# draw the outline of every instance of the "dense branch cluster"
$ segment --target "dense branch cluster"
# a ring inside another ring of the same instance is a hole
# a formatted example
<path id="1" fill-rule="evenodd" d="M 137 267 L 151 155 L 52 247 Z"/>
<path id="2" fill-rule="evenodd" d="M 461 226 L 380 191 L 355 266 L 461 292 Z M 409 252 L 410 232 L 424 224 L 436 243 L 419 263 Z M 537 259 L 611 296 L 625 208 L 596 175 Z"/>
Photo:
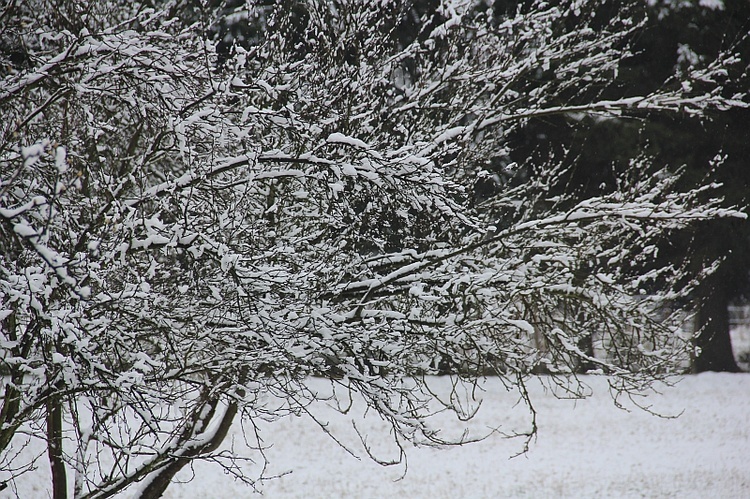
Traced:
<path id="1" fill-rule="evenodd" d="M 236 413 L 250 421 L 303 412 L 316 398 L 303 383 L 307 376 L 324 376 L 361 394 L 371 409 L 391 423 L 400 439 L 445 443 L 428 421 L 433 408 L 426 375 L 449 372 L 470 381 L 492 372 L 525 398 L 524 379 L 535 371 L 563 376 L 584 370 L 610 375 L 614 386 L 631 391 L 678 370 L 692 347 L 678 326 L 683 314 L 673 306 L 701 275 L 688 275 L 680 263 L 649 267 L 661 237 L 694 221 L 739 214 L 675 186 L 676 175 L 640 159 L 612 193 L 588 199 L 549 193 L 567 174 L 558 156 L 534 165 L 510 162 L 507 136 L 530 121 L 554 114 L 643 117 L 654 111 L 702 112 L 745 105 L 743 95 L 723 95 L 720 84 L 726 65 L 739 62 L 728 53 L 657 93 L 606 100 L 598 97 L 627 54 L 628 41 L 640 24 L 626 10 L 609 17 L 598 2 L 543 2 L 509 16 L 494 16 L 483 2 L 451 1 L 426 14 L 396 2 L 283 2 L 242 19 L 255 30 L 249 42 L 220 47 L 207 34 L 218 31 L 217 11 L 189 12 L 178 2 L 156 10 L 137 3 L 93 2 L 80 12 L 51 12 L 33 2 L 12 2 L 3 10 L 0 35 L 24 57 L 0 72 L 0 368 L 3 374 L 0 426 L 0 468 L 15 476 L 34 469 L 38 456 L 23 460 L 26 439 L 45 438 L 50 461 L 73 472 L 76 497 L 107 497 L 148 476 L 143 497 L 157 496 L 181 465 L 196 457 L 231 458 L 214 452 Z M 405 21 L 419 15 L 419 22 L 405 35 Z"/>

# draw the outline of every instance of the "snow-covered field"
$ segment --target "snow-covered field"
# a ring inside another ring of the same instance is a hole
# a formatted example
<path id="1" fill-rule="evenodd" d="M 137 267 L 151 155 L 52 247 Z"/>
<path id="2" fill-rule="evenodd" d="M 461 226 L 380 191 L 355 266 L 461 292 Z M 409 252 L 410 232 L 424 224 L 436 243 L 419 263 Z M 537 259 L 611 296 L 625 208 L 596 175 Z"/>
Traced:
<path id="1" fill-rule="evenodd" d="M 679 384 L 647 399 L 653 410 L 667 416 L 681 415 L 675 419 L 662 419 L 637 409 L 630 412 L 614 407 L 603 378 L 583 377 L 594 393 L 586 400 L 558 400 L 536 380 L 529 389 L 538 412 L 539 436 L 527 454 L 509 460 L 523 446 L 521 441 L 492 437 L 472 445 L 441 450 L 407 447 L 408 471 L 403 479 L 404 466 L 380 467 L 365 457 L 358 461 L 342 449 L 306 418 L 290 418 L 261 428 L 261 436 L 270 447 L 266 452 L 269 474 L 291 473 L 258 486 L 267 498 L 492 498 L 507 497 L 530 498 L 628 498 L 632 497 L 727 498 L 750 498 L 750 374 L 708 374 L 685 377 Z M 165 496 L 170 499 L 252 497 L 253 491 L 224 474 L 216 465 L 203 463 L 195 465 L 193 481 L 171 485 Z M 526 411 L 513 405 L 517 397 L 490 383 L 480 412 L 471 427 L 477 429 L 500 425 L 500 431 L 524 429 Z M 392 458 L 398 455 L 387 434 L 369 419 L 359 424 L 379 458 Z M 351 421 L 324 410 L 317 415 L 330 422 L 329 428 L 362 457 L 362 448 L 354 433 Z M 45 469 L 19 482 L 21 498 L 47 498 Z M 460 435 L 460 424 L 444 422 L 446 434 Z M 242 439 L 239 424 L 233 433 L 234 445 L 240 448 Z M 447 378 L 433 378 L 435 386 L 447 388 Z M 312 388 L 326 390 L 323 380 L 311 380 Z M 192 475 L 185 469 L 181 477 L 186 480 Z M 258 470 L 247 464 L 251 473 Z"/>
<path id="2" fill-rule="evenodd" d="M 378 498 L 382 497 L 437 498 L 561 497 L 592 498 L 644 497 L 717 498 L 750 498 L 750 374 L 704 374 L 686 377 L 680 384 L 648 399 L 654 410 L 666 415 L 682 414 L 676 419 L 662 419 L 639 410 L 628 412 L 614 407 L 603 379 L 585 379 L 594 391 L 593 397 L 581 401 L 559 400 L 537 383 L 530 389 L 539 415 L 539 433 L 528 454 L 509 460 L 522 443 L 494 437 L 477 444 L 444 450 L 408 448 L 408 471 L 402 481 L 403 467 L 381 467 L 364 458 L 360 462 L 339 448 L 309 421 L 299 418 L 286 420 L 263 429 L 265 439 L 274 445 L 267 453 L 271 473 L 293 472 L 260 486 L 265 496 L 275 498 Z M 188 484 L 173 484 L 166 494 L 170 498 L 235 498 L 248 496 L 251 492 L 210 465 L 195 467 L 196 478 Z M 516 397 L 490 387 L 475 425 L 522 425 L 523 414 L 511 408 Z M 397 455 L 385 434 L 370 434 L 368 440 L 381 450 L 383 459 Z M 331 419 L 332 430 L 355 444 L 349 420 Z"/>

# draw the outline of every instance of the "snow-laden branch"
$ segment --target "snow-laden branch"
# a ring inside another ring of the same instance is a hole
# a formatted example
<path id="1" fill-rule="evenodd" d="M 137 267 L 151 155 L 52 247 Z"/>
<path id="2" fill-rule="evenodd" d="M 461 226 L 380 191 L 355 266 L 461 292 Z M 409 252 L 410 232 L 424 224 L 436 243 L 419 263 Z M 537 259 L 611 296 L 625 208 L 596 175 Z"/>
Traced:
<path id="1" fill-rule="evenodd" d="M 679 329 L 686 313 L 677 306 L 714 267 L 659 256 L 664 239 L 698 221 L 747 215 L 720 202 L 718 184 L 680 190 L 676 175 L 636 158 L 614 185 L 584 196 L 571 173 L 574 154 L 533 154 L 536 118 L 590 114 L 644 119 L 664 112 L 710 113 L 749 107 L 744 94 L 730 94 L 722 84 L 736 61 L 726 54 L 669 81 L 660 91 L 623 98 L 608 92 L 644 20 L 601 2 L 536 3 L 505 15 L 470 1 L 442 2 L 437 9 L 369 2 L 330 4 L 311 0 L 289 11 L 281 4 L 238 7 L 236 15 L 169 4 L 170 11 L 107 3 L 73 18 L 28 1 L 7 22 L 29 57 L 0 74 L 0 333 L 1 408 L 0 461 L 22 471 L 34 467 L 12 448 L 44 425 L 46 414 L 62 415 L 70 436 L 63 458 L 75 472 L 78 497 L 107 497 L 140 481 L 143 493 L 157 495 L 187 461 L 212 458 L 236 412 L 244 422 L 314 414 L 318 403 L 330 403 L 344 413 L 351 409 L 343 392 L 358 392 L 372 412 L 392 426 L 400 456 L 406 441 L 432 445 L 463 444 L 472 436 L 449 441 L 429 424 L 434 415 L 450 410 L 463 419 L 474 415 L 449 395 L 432 393 L 424 375 L 448 373 L 467 383 L 491 373 L 531 406 L 523 380 L 540 370 L 561 378 L 586 371 L 605 373 L 632 390 L 675 372 L 691 354 L 691 338 Z M 311 393 L 304 381 L 309 376 L 326 377 L 335 394 Z M 258 435 L 249 454 L 264 459 L 265 442 Z M 229 24 L 243 34 L 228 48 Z M 374 453 L 362 432 L 360 454 Z M 531 436 L 526 428 L 507 434 Z"/>

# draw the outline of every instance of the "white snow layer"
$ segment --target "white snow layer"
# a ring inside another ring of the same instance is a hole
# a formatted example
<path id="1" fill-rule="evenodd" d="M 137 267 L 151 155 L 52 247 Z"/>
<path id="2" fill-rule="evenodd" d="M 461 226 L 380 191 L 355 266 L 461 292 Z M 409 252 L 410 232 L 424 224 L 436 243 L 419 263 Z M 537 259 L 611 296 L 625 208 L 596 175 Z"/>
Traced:
<path id="1" fill-rule="evenodd" d="M 583 400 L 558 400 L 536 380 L 529 388 L 538 413 L 539 433 L 527 454 L 508 459 L 522 449 L 522 442 L 494 436 L 476 444 L 440 450 L 426 447 L 407 447 L 408 471 L 402 481 L 403 466 L 381 467 L 368 460 L 353 431 L 351 419 L 324 411 L 317 413 L 344 442 L 351 445 L 362 459 L 358 461 L 330 440 L 309 419 L 291 418 L 261 427 L 261 436 L 270 448 L 265 452 L 269 461 L 267 474 L 291 473 L 258 485 L 263 497 L 223 473 L 216 464 L 199 463 L 177 476 L 186 483 L 171 484 L 164 497 L 168 499 L 264 497 L 281 498 L 603 498 L 707 498 L 750 498 L 750 374 L 706 374 L 685 377 L 678 385 L 642 401 L 661 414 L 680 417 L 669 419 L 657 417 L 626 404 L 631 411 L 614 408 L 604 377 L 582 377 L 593 391 L 593 397 Z M 481 429 L 499 426 L 499 432 L 523 429 L 526 413 L 521 407 L 512 408 L 517 398 L 490 382 L 481 411 L 470 427 Z M 397 458 L 398 452 L 384 428 L 370 418 L 359 423 L 378 458 Z M 47 497 L 46 468 L 42 462 L 35 479 L 22 480 L 21 497 Z M 240 452 L 244 445 L 239 423 L 223 446 Z M 463 427 L 457 422 L 441 424 L 447 436 L 460 436 Z M 448 390 L 448 378 L 432 379 L 438 389 Z M 328 390 L 323 380 L 310 380 L 313 389 Z M 260 468 L 247 464 L 247 471 L 257 473 Z"/>

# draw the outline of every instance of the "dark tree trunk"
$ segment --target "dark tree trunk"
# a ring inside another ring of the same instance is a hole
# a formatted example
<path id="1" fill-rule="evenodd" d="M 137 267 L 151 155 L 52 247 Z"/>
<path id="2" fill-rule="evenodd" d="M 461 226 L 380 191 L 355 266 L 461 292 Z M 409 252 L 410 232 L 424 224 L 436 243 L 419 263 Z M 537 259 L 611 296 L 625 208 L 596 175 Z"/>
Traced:
<path id="1" fill-rule="evenodd" d="M 215 433 L 206 441 L 192 448 L 185 449 L 179 457 L 174 457 L 171 462 L 156 472 L 140 495 L 138 499 L 157 499 L 161 497 L 177 473 L 194 459 L 217 449 L 226 436 L 238 410 L 237 402 L 232 401 L 229 405 L 221 420 Z M 207 403 L 211 406 L 208 417 L 200 422 L 203 432 L 207 427 L 219 402 L 215 400 Z"/>
<path id="2" fill-rule="evenodd" d="M 713 371 L 722 372 L 741 372 L 734 358 L 729 329 L 729 313 L 728 309 L 730 297 L 725 285 L 717 284 L 713 286 L 707 286 L 707 291 L 700 302 L 697 320 L 700 333 L 696 340 L 696 346 L 701 349 L 695 361 L 694 371 L 699 372 Z"/>
<path id="3" fill-rule="evenodd" d="M 595 350 L 594 352 L 593 337 L 590 333 L 589 335 L 582 337 L 578 342 L 577 346 L 587 357 L 594 358 Z M 579 358 L 577 365 L 577 372 L 583 374 L 596 369 L 599 367 L 596 363 L 586 358 Z"/>
<path id="4" fill-rule="evenodd" d="M 63 455 L 62 414 L 62 407 L 60 401 L 54 397 L 48 401 L 46 410 L 47 412 L 47 435 L 48 457 L 51 468 L 53 492 L 52 499 L 67 499 L 67 482 L 65 466 Z"/>
<path id="5" fill-rule="evenodd" d="M 20 408 L 21 393 L 14 386 L 21 386 L 23 379 L 23 374 L 16 368 L 10 369 L 10 382 L 3 381 L 5 392 L 4 398 L 0 402 L 0 454 L 2 454 L 10 443 L 19 425 L 15 418 Z M 17 342 L 16 327 L 16 318 L 15 313 L 11 313 L 0 326 L 12 342 Z M 27 353 L 17 348 L 11 349 L 11 355 L 19 357 Z M 1 377 L 7 373 L 0 373 Z M 6 483 L 3 482 L 0 487 Z"/>

